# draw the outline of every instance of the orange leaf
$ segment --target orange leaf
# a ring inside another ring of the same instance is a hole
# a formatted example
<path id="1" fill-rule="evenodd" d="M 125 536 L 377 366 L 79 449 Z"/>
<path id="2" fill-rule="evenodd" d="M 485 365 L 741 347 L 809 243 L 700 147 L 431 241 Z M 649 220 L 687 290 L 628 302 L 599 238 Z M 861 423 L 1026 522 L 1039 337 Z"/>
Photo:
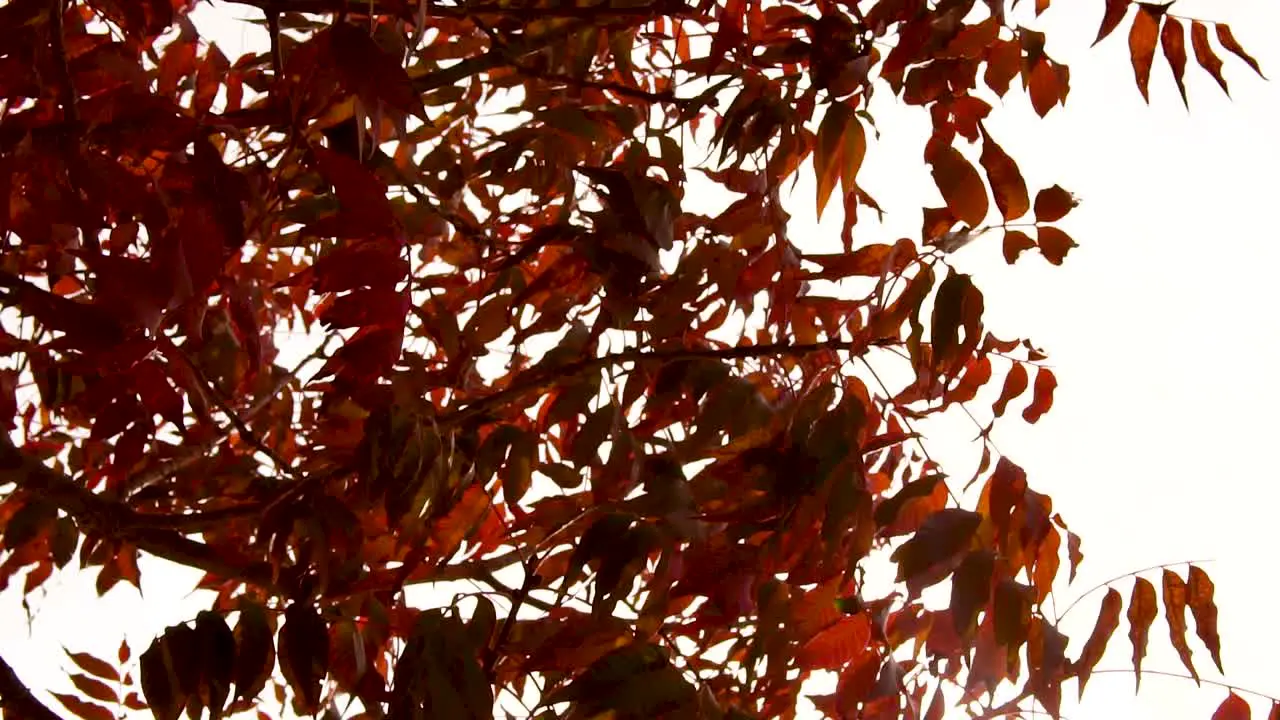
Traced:
<path id="1" fill-rule="evenodd" d="M 893 245 L 883 244 L 872 244 L 864 246 L 851 253 L 815 254 L 806 254 L 803 259 L 808 262 L 813 262 L 823 267 L 821 271 L 806 273 L 804 278 L 831 280 L 852 276 L 879 277 L 892 275 L 902 271 L 916 257 L 915 244 L 907 239 L 902 239 Z"/>
<path id="2" fill-rule="evenodd" d="M 1188 104 L 1184 78 L 1187 56 L 1184 41 L 1184 30 L 1180 22 L 1175 17 L 1166 17 L 1164 25 L 1161 31 L 1161 44 L 1163 52 L 1170 65 L 1176 83 L 1185 106 Z"/>
<path id="3" fill-rule="evenodd" d="M 1066 254 L 1077 245 L 1065 232 L 1055 226 L 1042 226 L 1037 229 L 1037 243 L 1041 252 L 1048 261 L 1055 265 L 1061 265 L 1064 261 Z"/>
<path id="4" fill-rule="evenodd" d="M 1021 413 L 1027 423 L 1036 423 L 1052 406 L 1054 391 L 1057 385 L 1056 377 L 1049 369 L 1042 367 L 1038 370 L 1034 383 L 1032 403 Z"/>
<path id="5" fill-rule="evenodd" d="M 1195 669 L 1191 657 L 1191 652 L 1186 639 L 1187 625 L 1185 617 L 1187 602 L 1187 588 L 1183 580 L 1173 571 L 1165 569 L 1162 576 L 1163 596 L 1166 617 L 1170 632 L 1170 639 L 1182 662 L 1199 685 L 1198 673 Z"/>
<path id="6" fill-rule="evenodd" d="M 819 127 L 814 155 L 814 167 L 817 178 L 817 217 L 821 218 L 822 213 L 838 180 L 844 176 L 846 164 L 844 156 L 846 147 L 845 136 L 849 124 L 858 122 L 852 111 L 844 103 L 834 102 L 829 106 Z"/>
<path id="7" fill-rule="evenodd" d="M 1273 701 L 1273 705 L 1268 716 L 1268 720 L 1280 720 L 1280 701 Z"/>
<path id="8" fill-rule="evenodd" d="M 1223 63 L 1214 52 L 1210 44 L 1206 24 L 1194 20 L 1191 27 L 1191 35 L 1192 45 L 1197 62 L 1203 68 L 1216 80 L 1225 93 L 1229 95 L 1229 91 L 1227 82 L 1222 74 Z"/>
<path id="9" fill-rule="evenodd" d="M 1129 46 L 1136 84 L 1145 101 L 1149 102 L 1148 86 L 1153 62 L 1159 27 L 1159 15 L 1163 13 L 1163 9 L 1139 2 L 1139 11 L 1134 20 L 1129 36 Z"/>
<path id="10" fill-rule="evenodd" d="M 1127 12 L 1128 8 L 1130 4 L 1130 0 L 1106 0 L 1106 7 L 1103 19 L 1096 38 L 1093 45 L 1096 45 L 1113 32 L 1120 23 Z"/>
<path id="11" fill-rule="evenodd" d="M 1146 654 L 1150 628 L 1158 613 L 1154 586 L 1146 578 L 1137 577 L 1135 583 L 1127 615 L 1130 625 L 1129 635 L 1133 648 L 1132 658 L 1135 677 L 1135 686 L 1140 688 L 1141 664 Z"/>
<path id="12" fill-rule="evenodd" d="M 1028 375 L 1022 363 L 1015 361 L 1004 382 L 1000 395 L 992 407 L 995 418 L 1003 415 L 1009 402 L 1023 393 L 1028 388 Z"/>
<path id="13" fill-rule="evenodd" d="M 864 614 L 841 617 L 835 624 L 820 631 L 802 646 L 796 658 L 798 664 L 804 668 L 834 670 L 842 667 L 850 660 L 866 650 L 871 636 L 869 619 Z"/>
<path id="14" fill-rule="evenodd" d="M 956 218 L 972 227 L 980 225 L 987 215 L 989 204 L 985 186 L 977 171 L 961 153 L 952 147 L 942 147 L 936 151 L 930 159 L 933 177 L 949 208 Z"/>
<path id="15" fill-rule="evenodd" d="M 1108 588 L 1107 593 L 1102 602 L 1097 620 L 1093 630 L 1075 664 L 1077 670 L 1079 695 L 1082 697 L 1084 690 L 1093 670 L 1103 655 L 1110 639 L 1119 625 L 1120 612 L 1123 602 L 1120 593 L 1113 588 Z"/>
<path id="16" fill-rule="evenodd" d="M 1249 704 L 1244 700 L 1233 692 L 1229 692 L 1228 696 L 1223 702 L 1215 711 L 1211 720 L 1250 720 L 1251 716 L 1251 710 Z M 1273 706 L 1272 716 L 1276 714 Z"/>
<path id="17" fill-rule="evenodd" d="M 980 162 L 986 173 L 993 192 L 996 204 L 1005 222 L 1010 222 L 1024 215 L 1030 208 L 1030 202 L 1025 182 L 1014 160 L 984 131 L 983 136 L 984 142 Z"/>
<path id="18" fill-rule="evenodd" d="M 1041 57 L 1030 70 L 1027 86 L 1033 108 L 1040 117 L 1046 116 L 1056 105 L 1065 100 L 1065 78 L 1059 74 L 1047 57 Z"/>
<path id="19" fill-rule="evenodd" d="M 1064 217 L 1072 209 L 1078 205 L 1077 198 L 1057 184 L 1038 192 L 1034 204 L 1034 212 L 1037 222 L 1054 222 Z"/>
<path id="20" fill-rule="evenodd" d="M 1014 264 L 1021 253 L 1029 249 L 1036 247 L 1036 243 L 1027 235 L 1023 232 L 1018 230 L 1007 230 L 1003 242 L 1003 254 L 1005 259 L 1008 264 Z"/>
<path id="21" fill-rule="evenodd" d="M 1261 77 L 1265 78 L 1258 63 L 1239 43 L 1234 37 L 1228 25 L 1224 23 L 1218 23 L 1216 26 L 1216 33 L 1219 41 L 1226 49 L 1234 54 L 1244 61 Z"/>
<path id="22" fill-rule="evenodd" d="M 1222 665 L 1220 653 L 1220 640 L 1217 627 L 1218 611 L 1214 602 L 1214 584 L 1202 569 L 1194 565 L 1189 568 L 1187 587 L 1188 602 L 1196 627 L 1196 632 L 1209 651 L 1214 662 L 1220 672 L 1222 672 Z"/>

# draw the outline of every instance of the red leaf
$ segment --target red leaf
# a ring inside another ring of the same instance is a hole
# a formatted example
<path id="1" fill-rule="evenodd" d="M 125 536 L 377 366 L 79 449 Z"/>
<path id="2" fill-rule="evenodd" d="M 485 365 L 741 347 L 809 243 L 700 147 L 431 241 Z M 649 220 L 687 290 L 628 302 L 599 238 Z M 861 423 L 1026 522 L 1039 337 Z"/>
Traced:
<path id="1" fill-rule="evenodd" d="M 865 614 L 841 617 L 835 624 L 820 631 L 801 646 L 796 658 L 796 663 L 805 668 L 832 670 L 840 668 L 866 650 L 871 636 L 870 622 Z"/>
<path id="2" fill-rule="evenodd" d="M 1038 245 L 1030 237 L 1020 230 L 1006 230 L 1003 242 L 1003 254 L 1006 261 L 1010 265 L 1014 264 L 1019 256 L 1028 249 L 1034 248 Z"/>
<path id="3" fill-rule="evenodd" d="M 1067 215 L 1069 211 L 1078 205 L 1076 198 L 1070 193 L 1058 185 L 1037 192 L 1034 205 L 1034 212 L 1037 222 L 1045 223 L 1054 222 Z"/>
<path id="4" fill-rule="evenodd" d="M 1057 385 L 1056 377 L 1048 368 L 1042 367 L 1038 369 L 1034 383 L 1032 403 L 1021 413 L 1027 423 L 1036 423 L 1052 406 L 1054 391 Z"/>
<path id="5" fill-rule="evenodd" d="M 110 704 L 118 703 L 118 696 L 114 689 L 101 680 L 77 673 L 70 676 L 71 682 L 86 697 Z"/>
<path id="6" fill-rule="evenodd" d="M 1187 56 L 1184 41 L 1184 29 L 1180 22 L 1172 16 L 1167 16 L 1161 31 L 1161 44 L 1163 52 L 1170 65 L 1175 81 L 1185 105 L 1189 106 L 1187 96 L 1184 79 Z"/>
<path id="7" fill-rule="evenodd" d="M 1218 634 L 1217 621 L 1218 611 L 1214 602 L 1214 584 L 1203 569 L 1193 565 L 1189 568 L 1187 586 L 1188 603 L 1196 626 L 1196 632 L 1209 651 L 1214 662 L 1220 673 L 1223 672 L 1220 651 L 1220 639 Z"/>
<path id="8" fill-rule="evenodd" d="M 807 262 L 814 262 L 822 267 L 822 271 L 805 273 L 805 279 L 834 280 L 852 276 L 878 277 L 895 275 L 905 269 L 916 256 L 915 243 L 905 238 L 892 245 L 884 244 L 872 244 L 861 247 L 851 253 L 815 254 L 806 254 L 802 259 Z"/>
<path id="9" fill-rule="evenodd" d="M 1022 363 L 1015 361 L 1006 377 L 999 397 L 993 405 L 993 412 L 996 418 L 1003 415 L 1009 402 L 1023 393 L 1028 388 L 1028 374 Z"/>
<path id="10" fill-rule="evenodd" d="M 1192 45 L 1197 62 L 1216 80 L 1225 93 L 1229 95 L 1228 85 L 1222 73 L 1223 62 L 1217 56 L 1210 45 L 1207 27 L 1203 22 L 1193 21 L 1191 28 Z"/>
<path id="11" fill-rule="evenodd" d="M 819 127 L 814 155 L 814 166 L 817 179 L 817 216 L 820 218 L 838 179 L 846 192 L 853 191 L 856 176 L 866 151 L 865 133 L 858 118 L 844 102 L 833 102 L 829 107 Z"/>
<path id="12" fill-rule="evenodd" d="M 1106 7 L 1099 31 L 1093 45 L 1098 44 L 1116 29 L 1127 12 L 1131 0 L 1106 0 Z"/>
<path id="13" fill-rule="evenodd" d="M 1228 25 L 1224 23 L 1218 23 L 1216 26 L 1216 34 L 1220 43 L 1222 44 L 1224 48 L 1236 55 L 1245 62 L 1261 77 L 1265 78 L 1258 63 L 1238 42 L 1234 37 Z"/>
<path id="14" fill-rule="evenodd" d="M 109 682 L 119 682 L 120 677 L 116 669 L 109 663 L 87 653 L 74 653 L 66 651 L 68 656 L 78 667 L 91 675 Z"/>
<path id="15" fill-rule="evenodd" d="M 972 227 L 978 227 L 987 215 L 989 204 L 985 185 L 975 168 L 963 156 L 960 152 L 950 147 L 942 147 L 935 151 L 929 161 L 932 167 L 932 175 L 949 208 L 956 218 Z"/>
<path id="16" fill-rule="evenodd" d="M 1092 632 L 1074 666 L 1078 677 L 1079 696 L 1082 696 L 1089 677 L 1104 653 L 1110 639 L 1119 625 L 1120 612 L 1123 602 L 1120 593 L 1113 588 L 1109 587 L 1100 607 L 1099 615 Z"/>
<path id="17" fill-rule="evenodd" d="M 73 695 L 55 692 L 51 694 L 64 706 L 76 716 L 85 720 L 116 720 L 114 714 L 107 708 L 92 702 L 87 701 Z"/>
<path id="18" fill-rule="evenodd" d="M 1030 70 L 1027 86 L 1033 108 L 1039 117 L 1044 117 L 1058 104 L 1064 102 L 1068 88 L 1065 74 L 1058 73 L 1061 66 L 1055 67 L 1047 57 L 1041 57 Z"/>
<path id="19" fill-rule="evenodd" d="M 387 195 L 387 186 L 366 167 L 350 156 L 321 147 L 313 147 L 319 170 L 326 180 L 334 186 L 344 215 L 365 224 L 371 235 L 393 231 L 395 220 Z"/>
<path id="20" fill-rule="evenodd" d="M 1010 222 L 1024 215 L 1030 208 L 1030 200 L 1025 182 L 1015 161 L 984 131 L 984 139 L 980 162 L 986 173 L 993 192 L 996 204 L 1005 222 Z"/>
<path id="21" fill-rule="evenodd" d="M 399 60 L 388 54 L 364 31 L 347 22 L 340 22 L 333 25 L 329 32 L 330 48 L 336 65 L 346 85 L 373 109 L 379 101 L 406 114 L 413 115 L 425 121 L 428 119 L 420 96 L 414 88 L 412 81 Z"/>
<path id="22" fill-rule="evenodd" d="M 1133 648 L 1132 658 L 1134 670 L 1136 687 L 1140 687 L 1141 669 L 1142 661 L 1146 654 L 1150 628 L 1158 613 L 1155 588 L 1147 579 L 1138 577 L 1135 582 L 1127 615 L 1130 625 L 1129 635 Z"/>
<path id="23" fill-rule="evenodd" d="M 1060 229 L 1054 226 L 1042 226 L 1037 229 L 1037 244 L 1043 256 L 1052 264 L 1059 265 L 1063 263 L 1068 252 L 1077 245 L 1072 238 Z"/>
<path id="24" fill-rule="evenodd" d="M 1129 46 L 1136 84 L 1145 101 L 1149 102 L 1148 86 L 1154 57 L 1159 27 L 1159 17 L 1165 10 L 1145 3 L 1138 3 L 1139 11 L 1135 17 L 1129 36 Z"/>
<path id="25" fill-rule="evenodd" d="M 1185 616 L 1187 601 L 1187 588 L 1183 580 L 1173 571 L 1165 569 L 1162 574 L 1162 591 L 1166 617 L 1169 628 L 1171 642 L 1178 653 L 1180 659 L 1198 685 L 1199 677 L 1191 658 L 1191 652 L 1186 639 L 1187 625 Z"/>
<path id="26" fill-rule="evenodd" d="M 1248 703 L 1243 699 L 1231 691 L 1228 696 L 1215 711 L 1211 720 L 1250 720 L 1251 716 L 1251 709 Z M 1274 707 L 1271 715 L 1275 715 Z"/>

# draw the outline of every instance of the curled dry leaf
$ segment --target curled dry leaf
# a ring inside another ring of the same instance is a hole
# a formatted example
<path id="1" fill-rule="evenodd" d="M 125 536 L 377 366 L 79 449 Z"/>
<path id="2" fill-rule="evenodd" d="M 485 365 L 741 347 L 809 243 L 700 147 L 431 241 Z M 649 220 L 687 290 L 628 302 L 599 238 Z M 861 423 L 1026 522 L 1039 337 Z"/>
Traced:
<path id="1" fill-rule="evenodd" d="M 1202 21 L 1193 21 L 1190 32 L 1194 54 L 1198 64 L 1215 79 L 1224 92 L 1229 95 L 1228 83 L 1222 73 L 1223 62 L 1215 53 L 1210 43 L 1207 26 Z"/>
<path id="2" fill-rule="evenodd" d="M 1073 667 L 1078 678 L 1078 691 L 1081 698 L 1093 670 L 1101 658 L 1112 636 L 1119 625 L 1120 614 L 1123 603 L 1120 593 L 1115 589 L 1109 587 L 1100 607 L 1098 618 L 1093 629 Z"/>
<path id="3" fill-rule="evenodd" d="M 1187 587 L 1181 577 L 1171 570 L 1165 569 L 1162 574 L 1163 599 L 1166 617 L 1169 628 L 1171 642 L 1178 654 L 1180 659 L 1198 685 L 1199 677 L 1192 660 L 1190 649 L 1186 639 L 1187 625 L 1185 616 L 1187 607 Z"/>

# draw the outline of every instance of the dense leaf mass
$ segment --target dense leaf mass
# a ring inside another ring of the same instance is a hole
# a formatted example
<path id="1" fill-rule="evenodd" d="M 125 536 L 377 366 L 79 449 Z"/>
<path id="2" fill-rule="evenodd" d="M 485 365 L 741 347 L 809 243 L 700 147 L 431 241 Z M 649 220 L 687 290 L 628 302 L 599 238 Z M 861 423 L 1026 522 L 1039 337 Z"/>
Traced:
<path id="1" fill-rule="evenodd" d="M 189 0 L 10 0 L 0 8 L 0 193 L 2 197 L 0 440 L 0 583 L 22 582 L 27 595 L 71 562 L 96 573 L 98 593 L 138 580 L 144 554 L 199 570 L 212 604 L 135 655 L 126 644 L 112 661 L 72 652 L 74 692 L 53 695 L 70 713 L 91 720 L 148 710 L 161 720 L 268 709 L 403 718 L 492 718 L 496 705 L 534 718 L 789 718 L 809 702 L 831 718 L 942 717 L 953 706 L 988 719 L 1057 708 L 1069 678 L 1083 686 L 1125 616 L 1137 673 L 1161 605 L 1178 655 L 1194 675 L 1188 620 L 1220 669 L 1214 585 L 1200 568 L 1163 571 L 1162 592 L 1140 577 L 1129 600 L 1108 587 L 1094 634 L 1069 642 L 1045 600 L 1082 561 L 1081 542 L 1018 465 L 990 445 L 991 422 L 1018 413 L 1031 424 L 1051 409 L 1058 380 L 1032 342 L 1000 339 L 985 327 L 983 292 L 949 257 L 977 238 L 994 235 L 1010 264 L 1032 252 L 1061 265 L 1077 243 L 1057 224 L 1077 203 L 1063 187 L 1032 188 L 985 123 L 1002 96 L 1024 91 L 1041 117 L 1067 101 L 1071 76 L 1032 26 L 1049 5 L 967 0 L 565 0 L 234 0 L 261 9 L 267 43 L 235 59 L 200 36 Z M 883 243 L 854 238 L 859 212 L 881 211 L 860 175 L 880 103 L 920 107 L 932 122 L 921 169 L 935 180 L 942 205 L 924 208 L 920 235 Z M 1184 100 L 1188 53 L 1225 90 L 1222 55 L 1262 72 L 1226 25 L 1171 15 L 1166 4 L 1106 0 L 1098 41 L 1126 24 L 1136 86 L 1146 96 L 1160 47 Z M 973 477 L 955 477 L 928 455 L 919 426 L 958 404 L 975 419 L 981 461 Z M 807 252 L 788 236 L 788 183 L 811 172 L 818 213 L 843 212 L 842 244 Z M 0 702 L 17 717 L 58 717 L 3 665 Z M 827 670 L 837 677 L 830 695 L 811 695 L 803 681 Z M 411 603 L 406 590 L 452 581 L 462 586 Z M 1248 717 L 1248 706 L 1233 693 L 1214 717 Z"/>

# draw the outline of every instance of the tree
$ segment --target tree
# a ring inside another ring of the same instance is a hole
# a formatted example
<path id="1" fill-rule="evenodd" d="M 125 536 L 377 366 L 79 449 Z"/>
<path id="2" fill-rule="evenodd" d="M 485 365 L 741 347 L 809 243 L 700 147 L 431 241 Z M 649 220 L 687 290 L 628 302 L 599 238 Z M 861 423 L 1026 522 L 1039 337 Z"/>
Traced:
<path id="1" fill-rule="evenodd" d="M 529 703 L 529 717 L 794 717 L 805 679 L 824 670 L 839 674 L 835 694 L 810 698 L 830 718 L 940 717 L 955 706 L 984 718 L 1016 716 L 1038 706 L 1055 716 L 1069 679 L 1082 690 L 1124 614 L 1138 678 L 1151 627 L 1163 606 L 1175 649 L 1195 677 L 1186 617 L 1221 670 L 1212 580 L 1199 568 L 1160 570 L 1162 593 L 1137 573 L 1128 597 L 1107 586 L 1093 635 L 1070 645 L 1045 601 L 1082 562 L 1081 542 L 1021 469 L 988 441 L 994 421 L 1012 410 L 1032 424 L 1051 408 L 1057 380 L 1032 342 L 1000 339 L 983 325 L 983 293 L 950 259 L 964 244 L 999 240 L 1011 265 L 1031 250 L 1060 265 L 1076 242 L 1055 225 L 1077 202 L 1058 185 L 1030 193 L 1017 164 L 985 127 L 994 99 L 1022 87 L 1042 117 L 1067 100 L 1070 76 L 1028 24 L 1048 7 L 971 1 L 617 3 L 239 0 L 263 9 L 271 47 L 232 61 L 198 35 L 188 4 L 161 0 L 13 0 L 0 9 L 0 176 L 8 202 L 0 297 L 6 307 L 0 392 L 3 583 L 21 577 L 28 594 L 73 560 L 96 571 L 98 592 L 138 580 L 143 553 L 203 571 L 212 606 L 135 654 L 125 645 L 114 662 L 75 653 L 77 694 L 56 695 L 70 713 L 91 720 L 147 708 L 160 720 L 251 711 L 270 686 L 295 714 L 358 711 L 371 717 L 492 717 L 496 701 Z M 859 173 L 880 102 L 927 108 L 933 126 L 923 156 L 944 203 L 924 209 L 920 236 L 882 244 L 854 239 L 859 213 L 880 210 Z M 1226 90 L 1222 54 L 1261 70 L 1224 24 L 1172 15 L 1167 5 L 1106 0 L 1099 42 L 1126 23 L 1134 76 L 1145 98 L 1158 45 L 1184 100 L 1188 37 L 1196 63 Z M 839 245 L 818 253 L 789 239 L 786 182 L 812 171 L 819 214 L 837 191 L 844 219 Z M 982 458 L 973 477 L 952 476 L 929 456 L 919 425 L 957 410 L 974 418 Z M 59 717 L 0 663 L 0 703 L 16 717 Z M 476 587 L 430 609 L 408 606 L 405 587 L 460 579 Z M 275 332 L 298 327 L 319 341 L 302 363 L 284 363 Z M 1248 706 L 1232 692 L 1214 717 L 1248 717 Z M 732 200 L 712 214 L 694 195 L 712 190 Z"/>

